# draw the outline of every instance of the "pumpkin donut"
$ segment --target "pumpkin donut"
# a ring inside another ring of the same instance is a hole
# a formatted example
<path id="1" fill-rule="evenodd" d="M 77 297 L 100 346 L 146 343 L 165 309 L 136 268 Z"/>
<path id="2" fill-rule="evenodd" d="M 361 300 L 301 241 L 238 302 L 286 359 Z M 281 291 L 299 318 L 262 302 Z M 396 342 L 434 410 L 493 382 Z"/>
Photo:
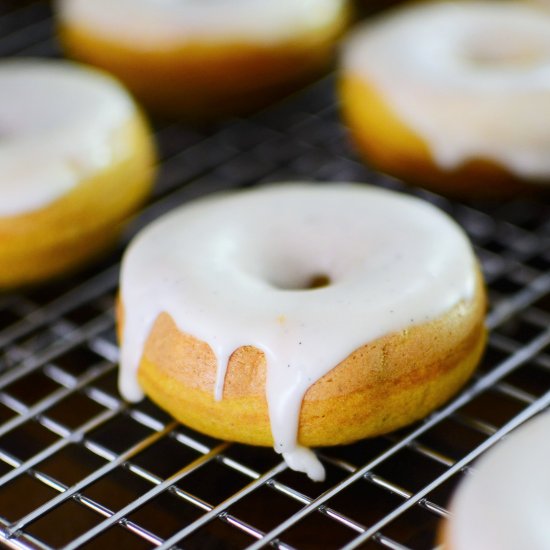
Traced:
<path id="1" fill-rule="evenodd" d="M 0 62 L 0 288 L 8 288 L 37 282 L 64 273 L 94 256 L 115 240 L 121 230 L 122 222 L 143 202 L 151 187 L 154 169 L 154 151 L 147 123 L 128 93 L 111 77 L 97 70 L 67 62 L 26 59 Z"/>
<path id="2" fill-rule="evenodd" d="M 446 194 L 465 198 L 504 197 L 548 188 L 550 181 L 550 127 L 546 122 L 550 115 L 550 13 L 519 2 L 460 1 L 428 3 L 396 9 L 361 26 L 345 42 L 340 69 L 340 89 L 342 112 L 358 150 L 371 165 L 408 182 Z"/>
<path id="3" fill-rule="evenodd" d="M 58 0 L 60 38 L 70 56 L 106 69 L 117 76 L 148 106 L 160 114 L 202 120 L 251 112 L 270 103 L 320 75 L 330 63 L 336 41 L 346 27 L 349 17 L 347 0 L 240 0 L 194 1 L 162 0 Z"/>
<path id="4" fill-rule="evenodd" d="M 287 184 L 207 198 L 184 206 L 153 223 L 134 239 L 124 257 L 121 278 L 119 322 L 121 345 L 120 393 L 130 401 L 140 400 L 144 392 L 183 423 L 216 437 L 260 445 L 273 445 L 294 469 L 307 472 L 312 479 L 322 479 L 324 470 L 308 446 L 341 444 L 388 432 L 420 418 L 445 401 L 465 383 L 480 358 L 487 335 L 484 327 L 485 293 L 476 260 L 466 236 L 452 220 L 431 205 L 414 198 L 368 186 Z"/>

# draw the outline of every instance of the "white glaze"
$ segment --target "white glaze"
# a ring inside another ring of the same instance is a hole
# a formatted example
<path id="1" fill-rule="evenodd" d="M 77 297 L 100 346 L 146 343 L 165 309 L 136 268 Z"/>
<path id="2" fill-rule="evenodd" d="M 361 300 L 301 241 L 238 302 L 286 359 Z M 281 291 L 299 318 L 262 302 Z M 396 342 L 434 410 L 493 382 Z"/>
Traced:
<path id="1" fill-rule="evenodd" d="M 452 501 L 451 510 L 452 516 L 447 529 L 449 547 L 455 550 L 515 550 L 524 548 L 531 550 L 548 550 L 550 543 L 550 413 L 544 413 L 515 430 L 506 440 L 501 441 L 474 465 L 474 470 L 459 488 Z"/>
<path id="2" fill-rule="evenodd" d="M 183 44 L 189 41 L 203 41 L 212 42 L 235 39 L 243 42 L 248 41 L 270 43 L 287 40 L 324 27 L 332 22 L 343 13 L 347 0 L 109 0 L 57 0 L 59 16 L 65 23 L 92 30 L 118 42 L 126 43 L 134 49 L 145 49 Z"/>
<path id="3" fill-rule="evenodd" d="M 365 185 L 335 184 L 329 185 L 281 184 L 251 191 L 214 196 L 186 205 L 155 222 L 138 235 L 124 255 L 121 278 L 121 296 L 126 312 L 121 356 L 120 391 L 127 400 L 139 400 L 143 395 L 135 376 L 146 338 L 159 312 L 170 313 L 180 330 L 208 343 L 218 359 L 217 399 L 221 399 L 226 365 L 231 354 L 241 346 L 252 345 L 265 352 L 267 363 L 267 399 L 276 452 L 282 452 L 290 467 L 308 473 L 313 479 L 321 479 L 324 471 L 312 452 L 296 445 L 299 410 L 306 390 L 357 348 L 379 337 L 442 315 L 462 300 L 471 299 L 475 284 L 475 261 L 470 244 L 460 228 L 438 209 L 420 200 Z M 315 290 L 299 290 L 316 274 L 328 274 L 332 284 Z"/>
<path id="4" fill-rule="evenodd" d="M 470 159 L 482 157 L 497 162 L 515 174 L 528 179 L 548 181 L 550 174 L 550 74 L 550 14 L 525 4 L 510 2 L 458 2 L 420 5 L 396 11 L 356 31 L 346 44 L 343 60 L 343 72 L 356 75 L 377 88 L 400 119 L 426 141 L 436 163 L 443 169 L 453 169 Z"/>
<path id="5" fill-rule="evenodd" d="M 69 191 L 84 178 L 109 165 L 114 159 L 125 155 L 124 145 L 113 141 L 114 134 L 135 112 L 127 93 L 111 78 L 97 71 L 66 62 L 38 60 L 21 60 L 0 62 L 0 216 L 17 215 L 44 207 Z"/>

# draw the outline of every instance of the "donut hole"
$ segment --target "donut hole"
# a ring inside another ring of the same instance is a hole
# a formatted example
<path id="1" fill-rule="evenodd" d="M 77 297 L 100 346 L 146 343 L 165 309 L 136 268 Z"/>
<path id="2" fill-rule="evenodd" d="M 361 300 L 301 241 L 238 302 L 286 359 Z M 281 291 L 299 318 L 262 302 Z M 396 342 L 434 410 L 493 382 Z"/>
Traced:
<path id="1" fill-rule="evenodd" d="M 305 278 L 301 278 L 300 280 L 272 280 L 271 284 L 275 287 L 281 290 L 313 290 L 329 286 L 332 282 L 330 276 L 324 273 L 315 273 Z"/>
<path id="2" fill-rule="evenodd" d="M 512 29 L 501 29 L 497 32 L 479 33 L 469 37 L 465 46 L 465 57 L 470 64 L 478 67 L 499 69 L 506 68 L 529 68 L 547 62 L 550 53 L 548 39 L 541 40 L 539 36 L 529 35 L 523 32 L 516 32 Z"/>
<path id="3" fill-rule="evenodd" d="M 322 274 L 316 274 L 311 277 L 308 284 L 303 290 L 309 290 L 313 289 L 322 288 L 331 285 L 331 280 L 329 276 L 321 273 Z"/>

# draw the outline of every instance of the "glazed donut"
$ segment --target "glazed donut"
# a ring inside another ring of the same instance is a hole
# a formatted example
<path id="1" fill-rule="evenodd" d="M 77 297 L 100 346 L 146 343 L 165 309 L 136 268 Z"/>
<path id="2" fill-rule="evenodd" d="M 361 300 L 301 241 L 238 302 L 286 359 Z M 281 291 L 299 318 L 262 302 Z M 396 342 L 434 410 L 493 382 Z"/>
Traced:
<path id="1" fill-rule="evenodd" d="M 151 187 L 153 172 L 153 149 L 146 123 L 136 106 L 122 87 L 110 77 L 96 70 L 66 62 L 38 60 L 20 60 L 0 62 L 0 288 L 7 288 L 36 282 L 63 273 L 95 255 L 113 241 L 119 233 L 121 223 L 143 200 Z"/>
<path id="2" fill-rule="evenodd" d="M 59 28 L 61 40 L 70 56 L 103 67 L 116 75 L 146 104 L 161 114 L 201 119 L 251 112 L 286 94 L 320 74 L 326 69 L 332 57 L 335 42 L 345 28 L 348 18 L 347 0 L 219 0 L 214 2 L 169 0 L 58 0 Z"/>
<path id="3" fill-rule="evenodd" d="M 550 540 L 550 528 L 547 521 L 550 516 L 550 501 L 548 497 L 548 489 L 550 485 L 550 438 L 550 413 L 543 413 L 519 428 L 484 455 L 474 466 L 474 470 L 459 487 L 451 502 L 451 517 L 444 525 L 444 550 L 515 550 L 522 548 L 533 550 L 548 550 Z"/>
<path id="4" fill-rule="evenodd" d="M 317 185 L 281 184 L 254 190 L 215 196 L 186 205 L 152 224 L 135 239 L 124 256 L 121 275 L 120 308 L 121 366 L 119 387 L 123 396 L 130 401 L 140 400 L 144 392 L 183 423 L 216 437 L 259 445 L 273 445 L 293 469 L 307 472 L 312 479 L 323 479 L 323 468 L 306 446 L 342 444 L 395 429 L 427 414 L 460 388 L 475 367 L 485 343 L 484 315 L 485 293 L 471 246 L 460 228 L 434 207 L 417 199 L 368 186 L 348 184 Z"/>
<path id="5" fill-rule="evenodd" d="M 501 197 L 524 191 L 539 190 L 550 182 L 550 127 L 546 122 L 550 116 L 550 14 L 525 4 L 510 2 L 459 1 L 422 4 L 394 11 L 359 28 L 345 43 L 341 65 L 340 90 L 343 113 L 358 149 L 373 166 L 411 183 L 456 196 Z"/>

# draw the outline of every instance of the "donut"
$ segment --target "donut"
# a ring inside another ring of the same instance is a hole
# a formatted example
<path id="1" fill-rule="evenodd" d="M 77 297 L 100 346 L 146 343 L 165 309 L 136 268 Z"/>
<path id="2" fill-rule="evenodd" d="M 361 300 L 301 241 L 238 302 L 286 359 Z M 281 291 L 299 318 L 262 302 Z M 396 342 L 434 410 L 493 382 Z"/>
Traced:
<path id="1" fill-rule="evenodd" d="M 0 62 L 0 290 L 38 282 L 64 273 L 96 255 L 115 240 L 121 229 L 121 223 L 147 196 L 152 184 L 154 153 L 147 125 L 139 110 L 123 88 L 109 76 L 97 70 L 67 62 L 26 59 Z"/>
<path id="2" fill-rule="evenodd" d="M 201 120 L 251 112 L 266 105 L 320 75 L 331 61 L 335 43 L 349 20 L 347 0 L 219 0 L 215 2 L 167 0 L 58 0 L 59 33 L 68 55 L 106 69 L 116 75 L 146 104 L 158 113 Z"/>
<path id="3" fill-rule="evenodd" d="M 497 198 L 543 190 L 550 181 L 550 127 L 546 122 L 550 114 L 550 14 L 526 4 L 507 2 L 458 1 L 421 4 L 395 10 L 359 27 L 344 44 L 340 66 L 339 89 L 343 116 L 357 149 L 372 166 L 408 182 L 456 197 Z"/>
<path id="4" fill-rule="evenodd" d="M 550 503 L 547 490 L 550 485 L 550 441 L 548 437 L 550 430 L 550 414 L 546 411 L 516 429 L 512 434 L 481 457 L 474 465 L 474 469 L 459 487 L 451 502 L 451 518 L 444 523 L 443 536 L 445 550 L 515 550 L 519 548 L 527 548 L 531 550 L 545 550 L 549 548 L 550 532 L 547 521 L 550 516 Z"/>
<path id="5" fill-rule="evenodd" d="M 322 479 L 324 470 L 309 447 L 342 444 L 387 432 L 420 418 L 445 401 L 465 383 L 477 363 L 485 343 L 485 291 L 473 251 L 464 233 L 451 219 L 425 201 L 365 185 L 289 183 L 218 195 L 189 203 L 159 219 L 138 235 L 124 255 L 120 283 L 119 328 L 121 347 L 120 392 L 127 401 L 138 401 L 145 393 L 183 423 L 217 438 L 274 447 L 294 470 L 305 471 L 312 479 Z"/>

